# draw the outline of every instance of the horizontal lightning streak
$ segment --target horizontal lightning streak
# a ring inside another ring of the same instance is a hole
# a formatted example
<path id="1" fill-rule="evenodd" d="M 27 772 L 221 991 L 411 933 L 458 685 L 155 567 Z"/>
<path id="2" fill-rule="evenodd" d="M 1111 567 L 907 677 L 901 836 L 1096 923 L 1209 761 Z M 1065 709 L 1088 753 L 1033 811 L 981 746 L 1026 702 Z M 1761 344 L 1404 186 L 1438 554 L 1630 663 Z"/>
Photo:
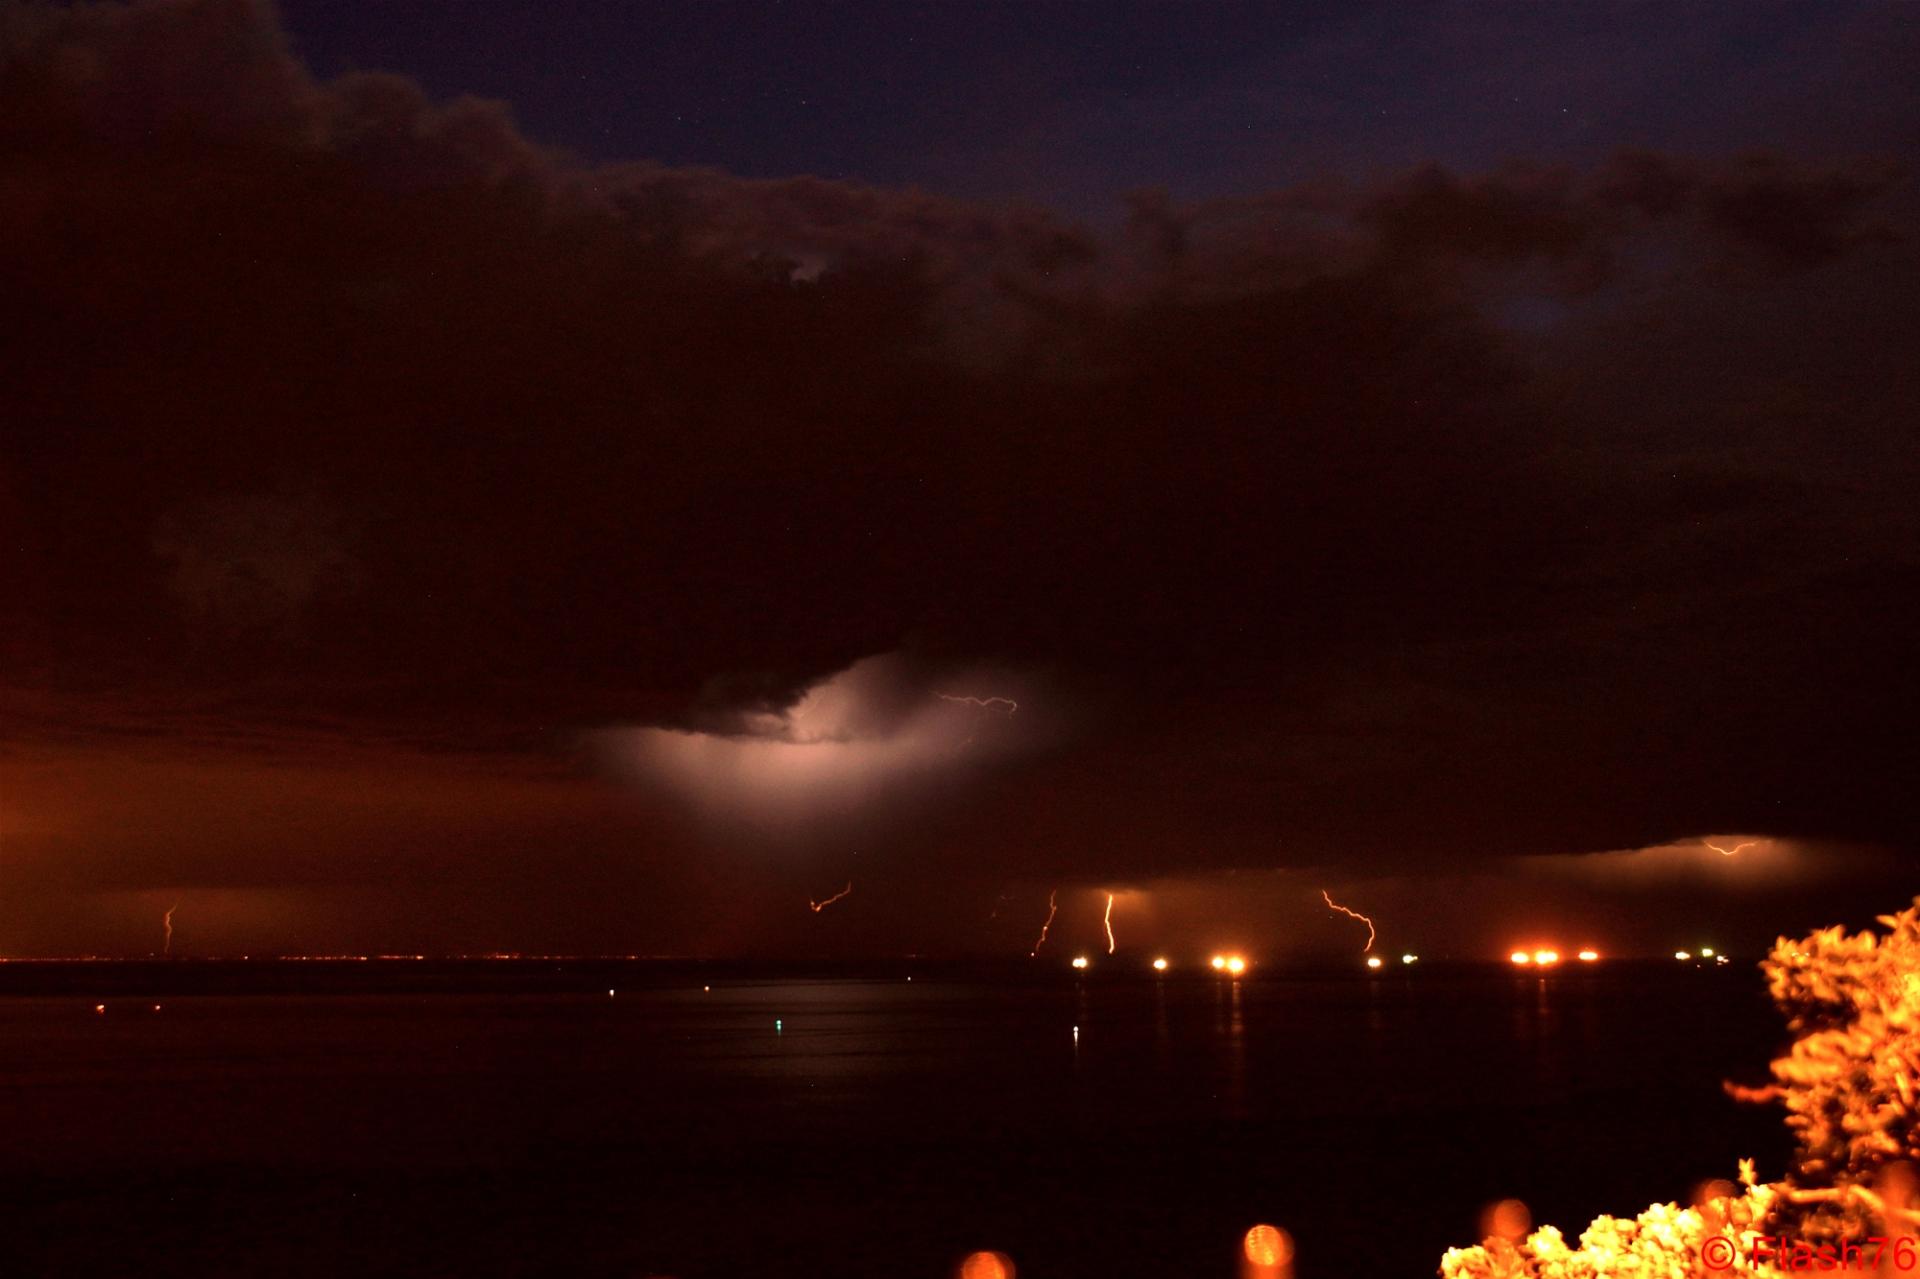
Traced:
<path id="1" fill-rule="evenodd" d="M 826 899 L 817 901 L 809 901 L 810 910 L 814 913 L 820 913 L 828 906 L 848 896 L 853 891 L 853 885 L 850 879 L 842 890 Z"/>
<path id="2" fill-rule="evenodd" d="M 934 696 L 942 700 L 962 704 L 970 705 L 987 710 L 998 710 L 1010 716 L 1018 711 L 1018 703 L 1013 699 L 997 696 L 982 698 L 969 695 L 953 695 L 935 692 Z"/>

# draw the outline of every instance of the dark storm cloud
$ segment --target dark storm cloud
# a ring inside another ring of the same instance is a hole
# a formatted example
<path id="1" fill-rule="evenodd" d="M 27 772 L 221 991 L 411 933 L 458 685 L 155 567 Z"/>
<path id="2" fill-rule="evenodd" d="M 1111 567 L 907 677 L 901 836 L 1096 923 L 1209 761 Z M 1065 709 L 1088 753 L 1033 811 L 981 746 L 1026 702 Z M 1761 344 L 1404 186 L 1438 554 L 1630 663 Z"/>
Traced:
<path id="1" fill-rule="evenodd" d="M 269 11 L 238 0 L 5 10 L 0 78 L 0 337 L 7 353 L 0 494 L 8 609 L 0 630 L 15 743 L 175 732 L 244 742 L 306 733 L 554 752 L 587 728 L 712 729 L 712 713 L 778 714 L 863 657 L 903 651 L 926 694 L 945 671 L 1036 670 L 1079 736 L 966 784 L 966 805 L 923 832 L 927 862 L 988 880 L 1011 872 L 1150 875 L 1203 866 L 1638 846 L 1709 829 L 1903 838 L 1914 813 L 1896 761 L 1918 703 L 1901 636 L 1915 619 L 1911 446 L 1913 248 L 1890 231 L 1907 189 L 1884 163 L 1624 153 L 1594 169 L 1516 165 L 1474 176 L 1428 167 L 1394 178 L 1187 203 L 1146 191 L 1111 235 L 1036 208 L 972 205 L 921 192 L 633 164 L 589 167 L 529 143 L 500 104 L 435 100 L 391 74 L 314 81 L 290 55 Z"/>

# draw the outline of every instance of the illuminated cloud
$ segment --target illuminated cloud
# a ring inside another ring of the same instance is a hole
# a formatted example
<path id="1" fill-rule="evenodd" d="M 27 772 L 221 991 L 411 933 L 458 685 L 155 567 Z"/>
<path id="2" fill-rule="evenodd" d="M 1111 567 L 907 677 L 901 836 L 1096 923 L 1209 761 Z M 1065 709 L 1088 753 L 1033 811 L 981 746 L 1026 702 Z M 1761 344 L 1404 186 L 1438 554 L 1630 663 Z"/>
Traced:
<path id="1" fill-rule="evenodd" d="M 1845 860 L 1802 841 L 1720 856 L 1687 841 L 1701 831 L 1891 841 L 1915 830 L 1911 389 L 1919 261 L 1886 227 L 1911 225 L 1912 194 L 1880 166 L 1835 157 L 1630 155 L 1460 173 L 1432 166 L 1191 201 L 1150 191 L 1112 220 L 852 182 L 568 160 L 528 139 L 502 104 L 438 99 L 401 75 L 313 76 L 264 2 L 163 0 L 121 5 L 0 5 L 0 235 L 14 316 L 0 421 L 0 822 L 8 880 L 0 946 L 93 944 L 92 891 L 187 892 L 182 941 L 223 927 L 200 888 L 347 882 L 387 896 L 393 927 L 485 942 L 541 929 L 577 937 L 590 909 L 613 917 L 599 936 L 722 946 L 765 940 L 723 851 L 888 834 L 914 875 L 874 877 L 823 920 L 803 907 L 848 877 L 842 862 L 763 890 L 811 933 L 888 913 L 977 941 L 969 894 L 1029 883 L 1002 949 L 1025 954 L 1054 887 L 1063 903 L 1050 949 L 1093 944 L 1092 892 L 1118 882 L 1188 884 L 1117 905 L 1129 946 L 1188 934 L 1239 947 L 1294 922 L 1303 944 L 1351 945 L 1352 922 L 1207 872 L 1286 863 L 1380 920 L 1382 945 L 1445 950 L 1423 927 L 1440 884 L 1480 936 L 1500 939 L 1525 890 L 1542 910 L 1642 883 L 1660 912 L 1702 886 L 1742 895 Z M 672 804 L 649 804 L 569 769 L 581 725 L 602 725 L 600 762 Z M 116 935 L 143 954 L 167 899 L 144 902 Z M 783 692 L 701 694 L 736 671 L 765 672 Z M 679 895 L 619 877 L 652 858 L 686 885 Z M 1659 848 L 1514 868 L 1514 853 Z M 911 642 L 941 663 L 857 657 Z M 161 767 L 183 745 L 231 753 Z"/>
<path id="2" fill-rule="evenodd" d="M 710 728 L 634 728 L 605 731 L 596 739 L 603 756 L 617 772 L 663 785 L 716 824 L 746 823 L 772 836 L 808 833 L 835 821 L 862 821 L 899 812 L 942 788 L 957 791 L 969 770 L 1031 751 L 1057 738 L 1062 718 L 1028 690 L 1027 682 L 1003 672 L 947 673 L 933 677 L 896 653 L 866 658 L 812 686 L 787 708 L 721 711 Z"/>

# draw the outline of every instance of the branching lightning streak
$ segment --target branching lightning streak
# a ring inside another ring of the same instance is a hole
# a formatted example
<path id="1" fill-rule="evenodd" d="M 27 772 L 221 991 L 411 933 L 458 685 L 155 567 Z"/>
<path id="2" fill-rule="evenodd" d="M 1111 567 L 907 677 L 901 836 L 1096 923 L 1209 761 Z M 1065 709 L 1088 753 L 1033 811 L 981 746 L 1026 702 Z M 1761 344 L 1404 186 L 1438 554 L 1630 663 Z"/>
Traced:
<path id="1" fill-rule="evenodd" d="M 1108 953 L 1112 955 L 1115 951 L 1115 940 L 1111 923 L 1111 915 L 1114 902 L 1114 894 L 1110 892 L 1107 895 L 1103 925 L 1105 929 L 1108 943 Z"/>
<path id="2" fill-rule="evenodd" d="M 1329 907 L 1367 925 L 1369 932 L 1369 936 L 1363 950 L 1363 954 L 1371 950 L 1377 935 L 1373 921 L 1368 917 L 1333 901 L 1327 891 L 1323 889 L 1323 898 Z"/>
<path id="3" fill-rule="evenodd" d="M 163 955 L 170 955 L 173 932 L 172 918 L 178 907 L 178 902 L 167 909 L 163 914 L 164 941 L 163 948 Z"/>
<path id="4" fill-rule="evenodd" d="M 848 896 L 853 891 L 853 884 L 850 879 L 842 890 L 826 899 L 817 901 L 809 900 L 809 906 L 811 911 L 817 914 L 824 910 L 828 906 Z"/>
<path id="5" fill-rule="evenodd" d="M 935 697 L 946 701 L 974 706 L 986 710 L 1002 710 L 1009 716 L 1018 711 L 1018 703 L 1013 699 L 997 696 L 983 698 L 969 695 L 953 695 L 935 692 Z"/>
<path id="6" fill-rule="evenodd" d="M 1048 913 L 1029 957 L 1037 957 L 1038 950 L 1044 943 L 1047 938 L 1048 932 L 1057 912 L 1057 890 L 1050 892 Z"/>
<path id="7" fill-rule="evenodd" d="M 1707 847 L 1724 856 L 1732 856 L 1749 847 L 1757 846 L 1758 841 L 1748 841 L 1739 843 L 1730 849 L 1720 847 L 1710 841 L 1703 841 Z"/>

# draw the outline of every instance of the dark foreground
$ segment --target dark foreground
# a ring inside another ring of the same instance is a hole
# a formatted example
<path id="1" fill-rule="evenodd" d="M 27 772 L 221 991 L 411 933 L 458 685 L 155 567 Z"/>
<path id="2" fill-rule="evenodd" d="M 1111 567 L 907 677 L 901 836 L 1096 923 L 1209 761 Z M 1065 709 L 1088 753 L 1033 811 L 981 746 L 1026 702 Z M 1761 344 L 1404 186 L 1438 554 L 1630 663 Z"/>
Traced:
<path id="1" fill-rule="evenodd" d="M 976 1247 L 1010 1253 L 1023 1277 L 1233 1275 L 1238 1235 L 1257 1220 L 1282 1224 L 1297 1236 L 1300 1276 L 1430 1276 L 1445 1246 L 1473 1242 L 1480 1208 L 1510 1195 L 1574 1234 L 1597 1212 L 1633 1212 L 1754 1157 L 1777 1175 L 1789 1144 L 1776 1114 L 1728 1102 L 1721 1079 L 1758 1080 L 1784 1035 L 1752 968 L 1605 965 L 1539 976 L 1475 969 L 1241 981 L 893 968 L 863 976 L 770 977 L 686 966 L 524 962 L 487 965 L 0 965 L 1 1274 L 238 1276 L 405 1275 L 943 1276 Z"/>

